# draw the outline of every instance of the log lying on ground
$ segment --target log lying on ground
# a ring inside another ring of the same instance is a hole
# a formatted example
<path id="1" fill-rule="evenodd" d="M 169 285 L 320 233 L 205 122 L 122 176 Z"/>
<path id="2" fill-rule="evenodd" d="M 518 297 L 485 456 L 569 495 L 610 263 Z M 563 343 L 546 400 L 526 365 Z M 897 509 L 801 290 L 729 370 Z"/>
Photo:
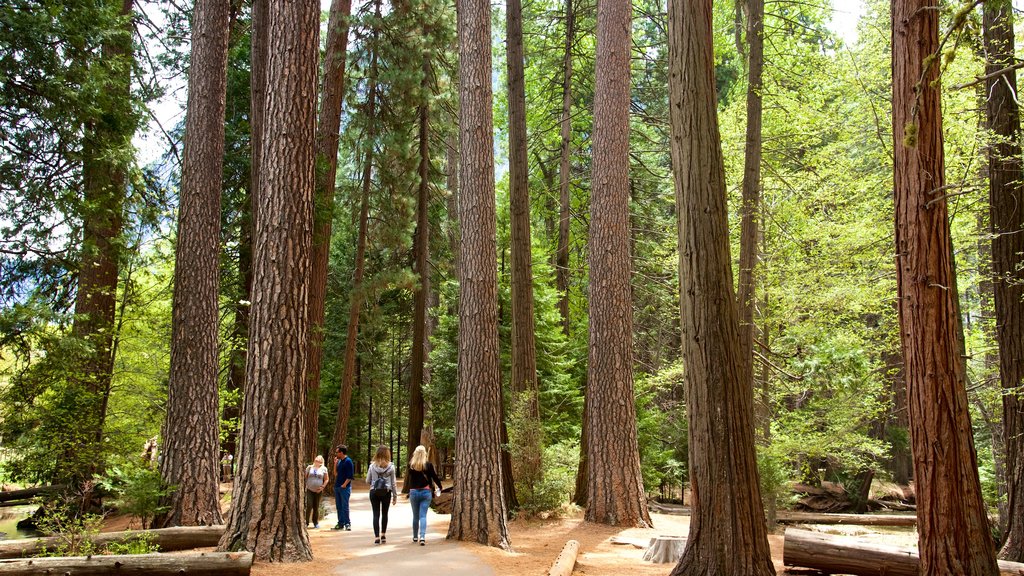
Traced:
<path id="1" fill-rule="evenodd" d="M 579 542 L 574 540 L 567 541 L 559 555 L 550 569 L 547 576 L 570 576 L 574 569 L 580 546 Z"/>
<path id="2" fill-rule="evenodd" d="M 142 574 L 157 576 L 182 574 L 192 576 L 247 576 L 250 572 L 254 556 L 249 552 L 222 553 L 212 552 L 186 555 L 154 554 L 77 557 L 57 557 L 8 560 L 0 560 L 0 575 L 39 576 L 59 574 L 69 576 L 131 575 Z"/>
<path id="3" fill-rule="evenodd" d="M 780 523 L 787 524 L 832 524 L 878 526 L 916 526 L 916 515 L 901 514 L 897 515 L 843 514 L 833 514 L 778 511 L 776 520 Z"/>
<path id="4" fill-rule="evenodd" d="M 864 543 L 849 539 L 805 530 L 787 529 L 785 534 L 783 557 L 785 566 L 797 566 L 811 568 L 827 573 L 849 574 L 860 576 L 917 576 L 920 567 L 917 549 Z M 999 561 L 1000 574 L 1024 575 L 1024 564 Z"/>
<path id="5" fill-rule="evenodd" d="M 111 543 L 137 538 L 145 534 L 150 535 L 151 541 L 159 546 L 159 550 L 163 552 L 216 546 L 225 529 L 223 524 L 213 526 L 179 527 L 149 530 L 137 530 L 96 534 L 90 540 L 99 548 Z M 40 553 L 42 550 L 53 551 L 62 541 L 59 536 L 0 541 L 0 559 L 18 558 Z"/>
<path id="6" fill-rule="evenodd" d="M 68 487 L 65 483 L 58 485 L 52 485 L 30 488 L 8 491 L 0 492 L 0 503 L 17 500 L 26 500 L 38 495 L 45 493 L 49 493 L 64 490 Z"/>

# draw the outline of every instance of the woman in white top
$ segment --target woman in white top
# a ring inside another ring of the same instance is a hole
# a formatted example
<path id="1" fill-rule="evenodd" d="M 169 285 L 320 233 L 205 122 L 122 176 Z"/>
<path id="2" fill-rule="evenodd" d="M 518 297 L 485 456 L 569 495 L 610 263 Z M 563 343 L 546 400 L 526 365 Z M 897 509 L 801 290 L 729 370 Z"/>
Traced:
<path id="1" fill-rule="evenodd" d="M 388 512 L 391 504 L 397 503 L 396 475 L 395 467 L 391 461 L 391 452 L 387 446 L 381 445 L 377 450 L 373 460 L 368 469 L 366 480 L 370 487 L 369 498 L 373 513 L 374 544 L 386 543 L 386 533 L 388 521 Z"/>
<path id="2" fill-rule="evenodd" d="M 314 528 L 318 528 L 320 505 L 323 490 L 328 481 L 328 470 L 324 464 L 324 459 L 322 455 L 317 455 L 311 465 L 307 466 L 305 473 L 305 507 L 304 516 L 307 525 L 312 522 Z"/>

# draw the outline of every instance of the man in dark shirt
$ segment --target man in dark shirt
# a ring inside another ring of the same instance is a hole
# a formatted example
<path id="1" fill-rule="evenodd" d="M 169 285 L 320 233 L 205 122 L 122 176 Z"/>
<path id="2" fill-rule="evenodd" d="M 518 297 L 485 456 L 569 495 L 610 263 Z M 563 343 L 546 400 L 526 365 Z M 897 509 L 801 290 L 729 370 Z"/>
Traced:
<path id="1" fill-rule="evenodd" d="M 349 501 L 351 494 L 354 475 L 354 465 L 352 461 L 347 455 L 347 445 L 339 445 L 336 450 L 336 463 L 334 489 L 337 517 L 337 525 L 332 529 L 339 530 L 351 530 L 351 525 L 349 513 Z"/>

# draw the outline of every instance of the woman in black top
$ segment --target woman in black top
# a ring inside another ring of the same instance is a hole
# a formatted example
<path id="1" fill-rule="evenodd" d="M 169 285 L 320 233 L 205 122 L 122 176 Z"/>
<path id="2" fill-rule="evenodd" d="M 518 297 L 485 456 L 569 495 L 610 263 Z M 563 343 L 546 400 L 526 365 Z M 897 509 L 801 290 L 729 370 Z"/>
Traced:
<path id="1" fill-rule="evenodd" d="M 436 483 L 436 495 L 440 495 L 442 487 L 433 465 L 429 462 L 426 448 L 420 444 L 414 451 L 409 464 L 408 480 L 410 488 L 409 495 L 413 513 L 413 543 L 418 542 L 421 546 L 425 545 L 426 523 L 426 517 L 432 497 L 432 489 Z"/>

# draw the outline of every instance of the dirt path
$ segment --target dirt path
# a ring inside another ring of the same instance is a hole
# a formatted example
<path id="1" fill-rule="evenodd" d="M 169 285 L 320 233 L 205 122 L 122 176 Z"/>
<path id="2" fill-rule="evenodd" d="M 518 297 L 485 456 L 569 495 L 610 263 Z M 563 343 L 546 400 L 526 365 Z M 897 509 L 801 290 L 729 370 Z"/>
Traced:
<path id="1" fill-rule="evenodd" d="M 351 531 L 337 531 L 329 529 L 336 521 L 332 496 L 327 504 L 328 514 L 320 523 L 321 529 L 309 529 L 309 538 L 313 548 L 315 571 L 322 574 L 413 574 L 417 576 L 497 576 L 495 572 L 484 559 L 470 551 L 471 545 L 445 540 L 450 516 L 428 512 L 427 541 L 425 547 L 412 543 L 412 511 L 408 500 L 400 495 L 397 504 L 390 508 L 386 544 L 378 545 L 373 544 L 372 513 L 365 484 L 357 481 L 350 501 Z M 310 565 L 256 563 L 251 573 L 255 576 L 283 576 L 309 573 Z"/>

